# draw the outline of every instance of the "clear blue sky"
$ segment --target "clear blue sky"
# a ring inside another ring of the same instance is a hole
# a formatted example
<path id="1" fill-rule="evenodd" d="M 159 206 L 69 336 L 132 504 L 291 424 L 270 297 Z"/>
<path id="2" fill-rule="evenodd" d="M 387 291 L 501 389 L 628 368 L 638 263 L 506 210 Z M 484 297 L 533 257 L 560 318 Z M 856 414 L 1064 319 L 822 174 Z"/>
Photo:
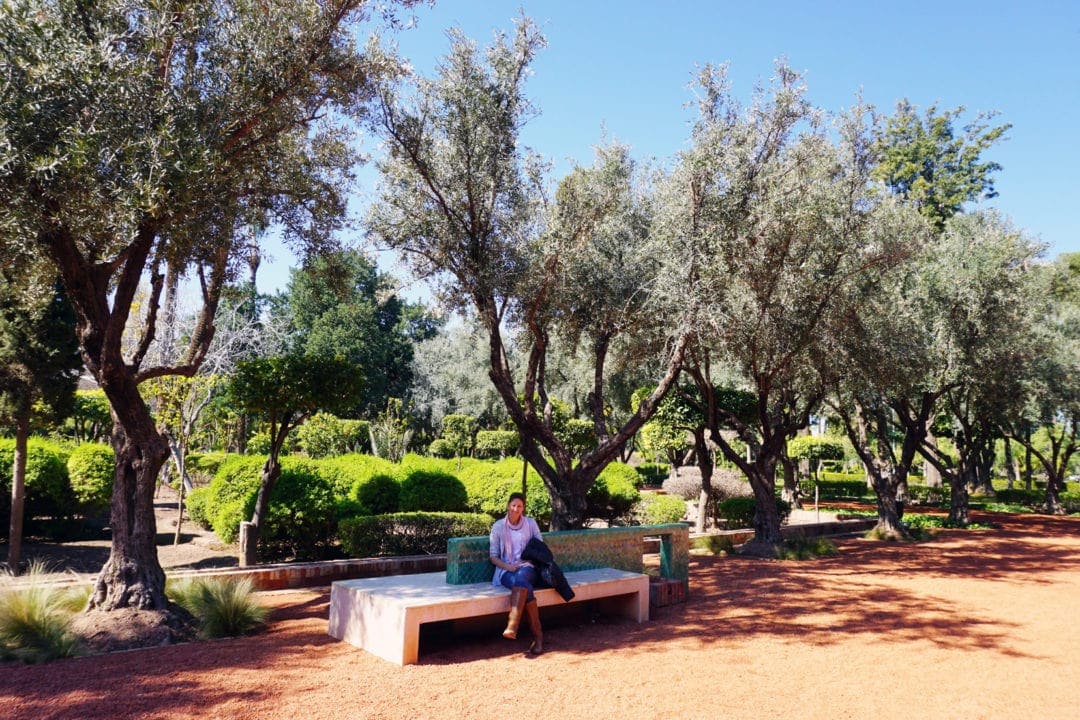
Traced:
<path id="1" fill-rule="evenodd" d="M 1048 256 L 1080 250 L 1080 146 L 1075 132 L 1080 125 L 1080 3 L 1075 0 L 986 1 L 832 2 L 778 2 L 559 0 L 449 0 L 415 10 L 416 26 L 397 35 L 398 49 L 420 73 L 430 75 L 449 44 L 445 29 L 457 25 L 482 46 L 489 43 L 496 28 L 511 32 L 519 7 L 541 25 L 549 45 L 535 62 L 526 92 L 542 113 L 527 126 L 522 141 L 554 162 L 557 176 L 577 163 L 588 164 L 603 133 L 629 144 L 637 157 L 665 160 L 683 148 L 688 134 L 690 83 L 696 66 L 728 62 L 735 95 L 747 102 L 756 83 L 769 79 L 776 57 L 805 73 L 811 101 L 829 111 L 850 106 L 861 89 L 865 99 L 887 114 L 905 96 L 921 109 L 936 103 L 941 110 L 964 105 L 972 118 L 976 111 L 999 110 L 998 122 L 1013 123 L 1007 139 L 984 155 L 1004 166 L 995 178 L 999 197 L 984 203 L 1011 217 L 1016 225 L 1049 245 Z M 260 272 L 263 290 L 284 286 L 291 257 L 279 248 Z M 376 178 L 371 171 L 361 172 L 362 191 L 353 205 L 359 213 L 368 205 Z M 368 138 L 364 149 L 377 154 L 377 142 Z"/>

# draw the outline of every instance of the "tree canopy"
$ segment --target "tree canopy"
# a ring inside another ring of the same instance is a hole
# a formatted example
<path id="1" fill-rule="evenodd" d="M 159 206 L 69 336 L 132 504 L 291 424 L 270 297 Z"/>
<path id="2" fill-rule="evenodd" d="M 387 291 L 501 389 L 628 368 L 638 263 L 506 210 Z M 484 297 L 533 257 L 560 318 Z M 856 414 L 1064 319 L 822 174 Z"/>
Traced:
<path id="1" fill-rule="evenodd" d="M 165 608 L 164 577 L 156 558 L 152 495 L 157 473 L 168 451 L 137 389 L 142 380 L 169 374 L 193 375 L 208 350 L 221 289 L 242 257 L 251 252 L 247 227 L 276 224 L 306 254 L 329 246 L 341 224 L 357 158 L 350 119 L 362 113 L 377 79 L 398 64 L 388 53 L 358 48 L 356 30 L 361 23 L 393 24 L 396 5 L 350 0 L 269 0 L 257 4 L 195 0 L 178 6 L 111 0 L 93 3 L 11 0 L 0 14 L 0 57 L 4 58 L 0 92 L 0 251 L 18 258 L 33 249 L 55 265 L 74 308 L 83 361 L 108 397 L 116 422 L 113 441 L 117 464 L 112 511 L 113 552 L 90 598 L 92 607 Z M 147 355 L 155 336 L 164 280 L 188 272 L 197 277 L 202 303 L 199 321 L 178 361 L 156 366 Z M 123 340 L 143 277 L 151 286 L 132 351 L 125 353 Z"/>
<path id="2" fill-rule="evenodd" d="M 966 110 L 963 106 L 939 112 L 936 105 L 931 105 L 921 117 L 914 106 L 906 99 L 898 103 L 894 114 L 887 119 L 879 134 L 876 148 L 882 157 L 874 173 L 895 193 L 915 205 L 937 230 L 943 230 L 946 221 L 961 210 L 964 204 L 976 200 L 996 197 L 993 174 L 1001 169 L 1001 164 L 982 158 L 984 151 L 1004 138 L 1011 124 L 990 125 L 997 113 L 981 112 L 961 129 L 953 127 Z"/>

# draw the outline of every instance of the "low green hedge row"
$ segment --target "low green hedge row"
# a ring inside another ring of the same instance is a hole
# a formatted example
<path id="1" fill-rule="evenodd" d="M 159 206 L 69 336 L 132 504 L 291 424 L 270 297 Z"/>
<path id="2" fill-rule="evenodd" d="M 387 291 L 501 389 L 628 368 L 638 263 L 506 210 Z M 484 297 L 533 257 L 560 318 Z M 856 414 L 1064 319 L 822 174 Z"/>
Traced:
<path id="1" fill-rule="evenodd" d="M 339 522 L 345 518 L 415 512 L 484 514 L 488 523 L 503 514 L 510 493 L 521 491 L 523 461 L 512 458 L 495 462 L 465 458 L 441 459 L 409 455 L 397 464 L 366 455 L 348 455 L 322 460 L 310 460 L 287 456 L 282 461 L 282 473 L 270 498 L 270 515 L 260 537 L 260 552 L 269 557 L 288 553 L 298 557 L 316 556 L 341 540 Z M 209 486 L 195 489 L 188 497 L 188 509 L 193 520 L 216 533 L 224 542 L 236 542 L 240 521 L 251 518 L 264 461 L 261 456 L 232 456 L 222 462 Z M 633 521 L 633 511 L 640 498 L 638 473 L 626 464 L 614 463 L 606 467 L 587 495 L 589 517 L 600 517 L 617 524 Z M 526 476 L 527 512 L 544 526 L 551 520 L 550 498 L 539 476 L 530 467 Z"/>
<path id="2" fill-rule="evenodd" d="M 344 552 L 351 557 L 365 557 L 434 554 L 446 552 L 448 538 L 454 537 L 487 535 L 490 531 L 491 519 L 487 514 L 465 513 L 433 513 L 418 512 L 344 518 L 339 525 L 339 537 Z"/>
<path id="3" fill-rule="evenodd" d="M 754 517 L 756 513 L 756 501 L 754 497 L 732 497 L 718 503 L 717 512 L 722 519 L 726 520 L 729 528 L 752 528 Z M 785 523 L 791 512 L 791 505 L 778 497 L 775 502 L 781 524 Z"/>
<path id="4" fill-rule="evenodd" d="M 824 499 L 857 498 L 874 492 L 867 485 L 865 475 L 842 473 L 824 472 L 819 474 L 817 482 L 810 478 L 803 479 L 801 485 L 804 496 L 813 498 L 815 486 L 818 492 L 818 496 Z"/>

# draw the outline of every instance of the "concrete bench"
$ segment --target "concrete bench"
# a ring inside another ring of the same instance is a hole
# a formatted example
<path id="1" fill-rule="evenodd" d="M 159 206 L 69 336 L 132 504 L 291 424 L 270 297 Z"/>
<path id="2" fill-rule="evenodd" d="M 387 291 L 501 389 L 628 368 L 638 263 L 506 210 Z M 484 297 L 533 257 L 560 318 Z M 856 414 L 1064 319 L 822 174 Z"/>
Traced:
<path id="1" fill-rule="evenodd" d="M 489 540 L 487 536 L 449 539 L 446 572 L 338 581 L 332 583 L 329 634 L 400 665 L 416 663 L 419 653 L 420 627 L 424 624 L 502 614 L 509 611 L 509 591 L 491 584 L 494 568 L 488 557 Z M 650 579 L 643 571 L 644 537 L 660 537 L 661 577 L 681 585 L 684 598 L 689 566 L 689 533 L 686 524 L 553 532 L 542 535 L 576 593 L 572 602 L 602 602 L 603 610 L 641 623 L 649 619 Z M 540 607 L 566 604 L 552 588 L 535 592 Z"/>
<path id="2" fill-rule="evenodd" d="M 337 581 L 332 584 L 330 610 L 329 634 L 401 666 L 416 663 L 419 655 L 420 625 L 428 623 L 506 613 L 509 609 L 509 592 L 488 583 L 452 584 L 446 583 L 444 573 L 437 573 Z M 649 580 L 647 575 L 609 568 L 601 568 L 566 573 L 575 593 L 574 603 L 605 598 L 605 610 L 638 622 L 649 620 Z M 553 589 L 542 589 L 535 592 L 539 607 L 565 603 Z"/>

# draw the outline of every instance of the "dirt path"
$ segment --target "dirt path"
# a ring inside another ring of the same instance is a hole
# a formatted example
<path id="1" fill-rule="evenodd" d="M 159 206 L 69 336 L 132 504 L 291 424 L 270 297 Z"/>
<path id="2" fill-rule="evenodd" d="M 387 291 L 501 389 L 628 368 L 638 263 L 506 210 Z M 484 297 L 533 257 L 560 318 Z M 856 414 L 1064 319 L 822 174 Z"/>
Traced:
<path id="1" fill-rule="evenodd" d="M 904 716 L 923 718 L 1074 718 L 1080 713 L 1075 694 L 1080 682 L 1080 631 L 1075 621 L 1080 602 L 1080 519 L 994 515 L 998 528 L 987 531 L 946 531 L 934 542 L 902 545 L 843 539 L 839 558 L 799 563 L 730 558 L 694 558 L 691 570 L 691 600 L 684 605 L 657 609 L 647 624 L 604 622 L 548 629 L 549 652 L 533 660 L 522 656 L 528 639 L 514 643 L 492 636 L 429 651 L 419 665 L 400 668 L 327 637 L 327 590 L 265 594 L 276 610 L 271 628 L 257 636 L 67 660 L 43 666 L 0 667 L 0 718 L 53 718 L 255 718 L 259 719 L 593 717 L 650 718 L 786 717 L 807 720 Z"/>
<path id="2" fill-rule="evenodd" d="M 164 570 L 185 569 L 204 569 L 237 566 L 237 547 L 223 544 L 212 531 L 204 530 L 185 516 L 181 526 L 180 543 L 174 543 L 177 519 L 176 495 L 168 486 L 161 486 L 155 497 L 155 516 L 157 531 L 158 558 Z M 108 559 L 110 551 L 110 540 L 105 532 L 100 538 L 62 543 L 24 542 L 22 554 L 25 561 L 41 561 L 54 573 L 73 573 L 89 580 L 95 577 Z M 6 540 L 0 543 L 0 557 L 7 558 Z"/>

